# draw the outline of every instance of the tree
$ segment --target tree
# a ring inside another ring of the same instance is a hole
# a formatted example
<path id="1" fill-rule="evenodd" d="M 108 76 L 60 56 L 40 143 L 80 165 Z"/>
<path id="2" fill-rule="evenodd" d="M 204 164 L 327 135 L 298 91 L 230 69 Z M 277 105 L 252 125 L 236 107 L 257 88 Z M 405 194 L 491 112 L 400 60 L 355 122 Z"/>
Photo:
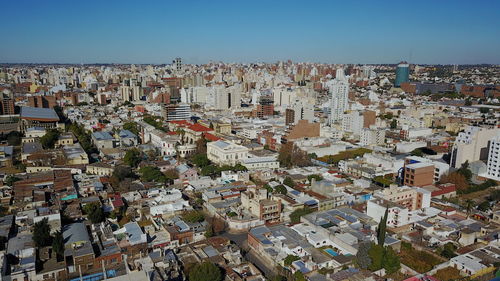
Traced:
<path id="1" fill-rule="evenodd" d="M 125 155 L 123 159 L 123 160 L 127 165 L 136 168 L 141 161 L 141 153 L 137 148 L 133 148 L 129 150 L 128 150 Z"/>
<path id="2" fill-rule="evenodd" d="M 488 201 L 484 201 L 478 205 L 477 209 L 481 211 L 485 212 L 491 208 L 490 203 Z"/>
<path id="3" fill-rule="evenodd" d="M 7 133 L 6 139 L 8 144 L 12 146 L 17 146 L 21 144 L 22 140 L 22 135 L 20 132 L 16 131 L 13 131 L 8 134 Z"/>
<path id="4" fill-rule="evenodd" d="M 294 211 L 290 214 L 290 217 L 291 223 L 299 223 L 300 221 L 301 216 L 303 216 L 311 213 L 315 211 L 314 210 L 308 207 L 303 207 L 305 208 L 298 209 Z"/>
<path id="5" fill-rule="evenodd" d="M 456 172 L 451 173 L 446 175 L 443 175 L 440 180 L 441 183 L 452 183 L 456 185 L 457 191 L 462 192 L 468 189 L 469 188 L 469 184 L 465 176 L 457 172 Z"/>
<path id="6" fill-rule="evenodd" d="M 48 224 L 48 220 L 49 219 L 45 218 L 40 221 L 34 224 L 33 233 L 33 240 L 35 243 L 36 247 L 40 248 L 43 247 L 51 245 L 51 239 L 52 241 L 50 234 L 50 225 Z"/>
<path id="7" fill-rule="evenodd" d="M 216 174 L 218 170 L 214 165 L 210 165 L 202 167 L 201 171 L 201 175 L 203 176 L 207 176 Z"/>
<path id="8" fill-rule="evenodd" d="M 410 152 L 411 155 L 414 156 L 422 157 L 424 154 L 420 148 L 417 148 Z"/>
<path id="9" fill-rule="evenodd" d="M 12 187 L 13 183 L 21 180 L 21 179 L 13 175 L 9 175 L 5 178 L 4 183 L 4 184 Z"/>
<path id="10" fill-rule="evenodd" d="M 221 269 L 213 263 L 208 261 L 200 264 L 195 265 L 189 272 L 189 281 L 222 281 L 223 277 Z"/>
<path id="11" fill-rule="evenodd" d="M 188 211 L 183 213 L 182 215 L 182 219 L 187 222 L 192 223 L 201 222 L 205 220 L 203 213 L 199 211 L 194 210 L 192 211 Z"/>
<path id="12" fill-rule="evenodd" d="M 52 248 L 55 253 L 56 253 L 58 261 L 59 260 L 63 257 L 64 257 L 64 245 L 63 236 L 61 232 L 60 231 L 56 231 L 56 232 L 54 235 L 52 243 Z"/>
<path id="13" fill-rule="evenodd" d="M 179 174 L 176 169 L 170 169 L 166 171 L 165 170 L 164 175 L 166 179 L 167 180 L 171 182 L 179 178 Z"/>
<path id="14" fill-rule="evenodd" d="M 387 274 L 391 274 L 398 271 L 401 267 L 399 258 L 392 248 L 388 246 L 384 249 L 384 253 L 382 262 L 382 266 L 385 270 Z"/>
<path id="15" fill-rule="evenodd" d="M 207 140 L 203 137 L 201 137 L 201 138 L 197 140 L 195 144 L 196 144 L 196 154 L 205 154 L 206 156 L 207 148 Z"/>
<path id="16" fill-rule="evenodd" d="M 310 175 L 307 177 L 309 182 L 313 181 L 311 180 L 314 179 L 316 180 L 314 181 L 319 181 L 323 180 L 323 177 L 321 175 L 313 174 L 315 175 Z"/>
<path id="17" fill-rule="evenodd" d="M 368 254 L 372 262 L 371 263 L 369 267 L 369 270 L 374 271 L 380 270 L 383 266 L 383 262 L 384 250 L 383 246 L 381 246 L 377 244 L 372 243 L 370 249 L 368 250 Z"/>
<path id="18" fill-rule="evenodd" d="M 283 185 L 279 185 L 275 187 L 275 192 L 285 195 L 287 194 L 287 190 L 285 186 Z"/>
<path id="19" fill-rule="evenodd" d="M 490 109 L 488 108 L 482 108 L 484 107 L 480 108 L 480 113 L 486 114 L 489 113 Z"/>
<path id="20" fill-rule="evenodd" d="M 456 256 L 455 252 L 456 248 L 456 247 L 453 243 L 449 242 L 444 245 L 442 250 L 440 254 L 442 256 L 448 259 L 450 259 Z"/>
<path id="21" fill-rule="evenodd" d="M 472 174 L 471 170 L 469 169 L 469 165 L 468 161 L 469 160 L 465 161 L 457 171 L 460 174 L 464 176 L 468 183 L 470 183 L 471 182 Z"/>
<path id="22" fill-rule="evenodd" d="M 357 254 L 356 255 L 356 260 L 359 267 L 363 269 L 368 269 L 368 268 L 372 262 L 368 254 L 371 244 L 370 242 L 361 242 L 359 245 Z"/>
<path id="23" fill-rule="evenodd" d="M 306 166 L 311 164 L 311 161 L 307 153 L 303 151 L 297 146 L 292 143 L 287 143 L 282 145 L 279 152 L 278 159 L 281 165 L 289 168 L 293 166 L 297 166 L 301 167 Z"/>
<path id="24" fill-rule="evenodd" d="M 392 129 L 396 129 L 398 124 L 397 119 L 392 119 L 391 123 L 390 124 L 390 128 Z"/>
<path id="25" fill-rule="evenodd" d="M 468 218 L 472 210 L 475 205 L 475 201 L 471 200 L 472 199 L 467 199 L 465 202 L 465 207 L 467 214 L 467 218 Z"/>
<path id="26" fill-rule="evenodd" d="M 167 178 L 161 171 L 158 167 L 154 166 L 146 166 L 139 169 L 139 172 L 141 176 L 141 180 L 145 181 L 146 182 L 158 182 L 162 183 L 166 182 Z"/>
<path id="27" fill-rule="evenodd" d="M 43 148 L 48 149 L 54 148 L 54 146 L 58 139 L 60 135 L 60 132 L 56 129 L 51 129 L 47 131 L 45 135 L 40 138 L 40 143 L 42 144 Z"/>
<path id="28" fill-rule="evenodd" d="M 300 258 L 300 257 L 293 255 L 287 255 L 287 256 L 284 260 L 284 264 L 285 266 L 289 266 L 295 261 L 299 260 Z"/>
<path id="29" fill-rule="evenodd" d="M 267 193 L 272 193 L 273 192 L 273 188 L 268 184 L 266 183 L 263 187 L 269 192 Z"/>
<path id="30" fill-rule="evenodd" d="M 290 187 L 294 187 L 295 185 L 295 183 L 291 177 L 286 177 L 283 182 L 283 184 L 284 184 Z"/>
<path id="31" fill-rule="evenodd" d="M 137 123 L 132 121 L 133 122 L 128 122 L 123 125 L 123 129 L 131 132 L 136 135 L 139 135 L 139 131 Z"/>
<path id="32" fill-rule="evenodd" d="M 295 281 L 306 281 L 306 279 L 302 272 L 299 270 L 297 270 L 293 275 Z"/>
<path id="33" fill-rule="evenodd" d="M 279 163 L 280 161 L 280 165 L 288 168 L 292 167 L 292 156 L 293 144 L 291 143 L 287 143 L 282 145 L 279 151 L 278 158 Z"/>
<path id="34" fill-rule="evenodd" d="M 135 174 L 134 174 L 129 166 L 118 166 L 114 169 L 112 177 L 114 177 L 120 182 L 124 180 L 126 178 L 130 178 L 135 177 Z"/>
<path id="35" fill-rule="evenodd" d="M 94 224 L 102 222 L 105 220 L 105 215 L 103 210 L 100 204 L 98 203 L 89 203 L 91 204 L 86 204 L 83 208 L 84 212 L 86 213 L 89 220 Z"/>
<path id="36" fill-rule="evenodd" d="M 377 230 L 377 235 L 378 245 L 383 246 L 384 246 L 386 234 L 387 221 L 388 217 L 388 208 L 386 208 L 385 213 L 383 217 L 379 223 Z"/>
<path id="37" fill-rule="evenodd" d="M 197 154 L 193 156 L 192 160 L 193 164 L 194 164 L 199 167 L 202 168 L 206 166 L 210 165 L 210 162 L 206 154 Z"/>

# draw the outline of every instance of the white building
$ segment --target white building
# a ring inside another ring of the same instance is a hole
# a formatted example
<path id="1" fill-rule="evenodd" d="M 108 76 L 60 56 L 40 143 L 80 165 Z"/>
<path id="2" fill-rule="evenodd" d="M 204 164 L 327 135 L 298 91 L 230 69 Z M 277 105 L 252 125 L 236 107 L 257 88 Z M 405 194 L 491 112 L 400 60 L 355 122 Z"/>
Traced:
<path id="1" fill-rule="evenodd" d="M 247 147 L 224 141 L 221 140 L 213 142 L 209 142 L 207 145 L 207 155 L 208 159 L 216 164 L 221 165 L 235 165 L 243 160 L 248 158 L 248 154 L 249 150 Z"/>
<path id="2" fill-rule="evenodd" d="M 361 130 L 360 140 L 360 144 L 363 146 L 370 146 L 383 145 L 385 142 L 385 130 L 381 129 L 373 129 L 365 128 Z"/>
<path id="3" fill-rule="evenodd" d="M 348 80 L 344 74 L 343 69 L 338 69 L 336 73 L 336 78 L 332 80 L 327 84 L 331 94 L 330 116 L 329 121 L 330 124 L 337 122 L 342 120 L 344 112 L 348 109 L 348 101 L 349 85 Z"/>
<path id="4" fill-rule="evenodd" d="M 279 161 L 275 158 L 277 157 L 254 157 L 250 158 L 244 159 L 240 163 L 248 169 L 248 170 L 267 169 L 275 169 L 279 168 Z"/>
<path id="5" fill-rule="evenodd" d="M 293 124 L 298 124 L 296 123 L 300 120 L 306 120 L 311 123 L 314 122 L 314 105 L 310 104 L 310 103 L 298 100 L 296 100 L 290 108 L 293 110 L 294 114 L 294 120 Z"/>
<path id="6" fill-rule="evenodd" d="M 347 132 L 350 132 L 357 136 L 360 136 L 362 130 L 364 125 L 364 117 L 362 112 L 358 111 L 352 111 L 346 114 L 343 114 L 342 125 L 342 129 Z"/>
<path id="7" fill-rule="evenodd" d="M 459 133 L 452 148 L 451 159 L 451 167 L 455 168 L 459 168 L 463 163 L 467 161 L 470 163 L 479 160 L 484 160 L 488 159 L 488 143 L 500 132 L 500 128 L 495 128 L 491 129 L 479 127 L 470 126 L 463 132 Z"/>
<path id="8" fill-rule="evenodd" d="M 490 147 L 488 157 L 487 165 L 487 169 L 485 177 L 500 181 L 500 133 L 499 133 L 491 140 Z"/>
<path id="9" fill-rule="evenodd" d="M 392 227 L 397 227 L 405 225 L 409 223 L 409 210 L 405 207 L 401 205 L 388 201 L 379 198 L 375 198 L 367 201 L 367 215 L 373 218 L 376 222 L 380 222 L 384 215 L 387 208 L 389 209 L 388 212 L 387 226 Z"/>

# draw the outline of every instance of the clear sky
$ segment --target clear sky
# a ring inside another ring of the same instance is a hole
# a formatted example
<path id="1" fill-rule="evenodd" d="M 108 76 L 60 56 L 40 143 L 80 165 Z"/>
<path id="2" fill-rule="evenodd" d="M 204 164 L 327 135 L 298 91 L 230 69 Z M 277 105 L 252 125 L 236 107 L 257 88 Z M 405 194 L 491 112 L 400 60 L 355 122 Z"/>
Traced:
<path id="1" fill-rule="evenodd" d="M 57 1 L 45 0 L 3 0 L 0 6 L 0 62 L 69 63 L 171 63 L 172 59 L 178 56 L 188 63 L 205 63 L 210 61 L 241 62 L 274 61 L 289 59 L 295 61 L 337 63 L 396 63 L 402 60 L 409 60 L 414 63 L 449 64 L 500 63 L 500 0 L 435 0 L 429 1 L 393 0 L 354 0 L 332 1 L 303 0 L 299 1 L 257 0 L 150 1 L 72 0 Z"/>

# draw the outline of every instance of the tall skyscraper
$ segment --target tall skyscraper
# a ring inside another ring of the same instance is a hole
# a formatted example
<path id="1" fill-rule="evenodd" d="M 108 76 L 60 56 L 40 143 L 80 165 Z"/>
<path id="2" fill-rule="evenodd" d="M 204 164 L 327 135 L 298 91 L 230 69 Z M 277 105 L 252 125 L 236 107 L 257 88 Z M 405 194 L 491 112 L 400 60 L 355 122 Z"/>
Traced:
<path id="1" fill-rule="evenodd" d="M 396 76 L 394 86 L 396 87 L 400 87 L 401 84 L 405 82 L 409 82 L 409 64 L 406 62 L 400 62 L 397 67 L 396 70 Z"/>
<path id="2" fill-rule="evenodd" d="M 349 83 L 347 78 L 344 73 L 343 69 L 338 69 L 336 72 L 336 78 L 329 83 L 328 85 L 331 95 L 331 102 L 330 111 L 329 124 L 341 121 L 343 117 L 344 112 L 348 109 L 348 103 Z"/>

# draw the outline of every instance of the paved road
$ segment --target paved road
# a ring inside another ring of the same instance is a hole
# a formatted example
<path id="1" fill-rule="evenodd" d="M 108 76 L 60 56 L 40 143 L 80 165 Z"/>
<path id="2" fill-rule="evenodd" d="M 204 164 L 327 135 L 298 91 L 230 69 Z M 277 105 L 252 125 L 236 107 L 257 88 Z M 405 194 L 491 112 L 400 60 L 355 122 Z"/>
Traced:
<path id="1" fill-rule="evenodd" d="M 246 251 L 245 259 L 250 262 L 254 264 L 265 276 L 265 277 L 269 278 L 275 275 L 274 268 L 272 265 L 270 266 L 269 262 L 260 257 L 254 250 L 249 249 L 247 242 L 247 238 L 248 236 L 247 232 L 241 233 L 231 233 L 227 232 L 220 235 L 225 237 L 232 241 L 236 244 L 242 249 Z"/>

